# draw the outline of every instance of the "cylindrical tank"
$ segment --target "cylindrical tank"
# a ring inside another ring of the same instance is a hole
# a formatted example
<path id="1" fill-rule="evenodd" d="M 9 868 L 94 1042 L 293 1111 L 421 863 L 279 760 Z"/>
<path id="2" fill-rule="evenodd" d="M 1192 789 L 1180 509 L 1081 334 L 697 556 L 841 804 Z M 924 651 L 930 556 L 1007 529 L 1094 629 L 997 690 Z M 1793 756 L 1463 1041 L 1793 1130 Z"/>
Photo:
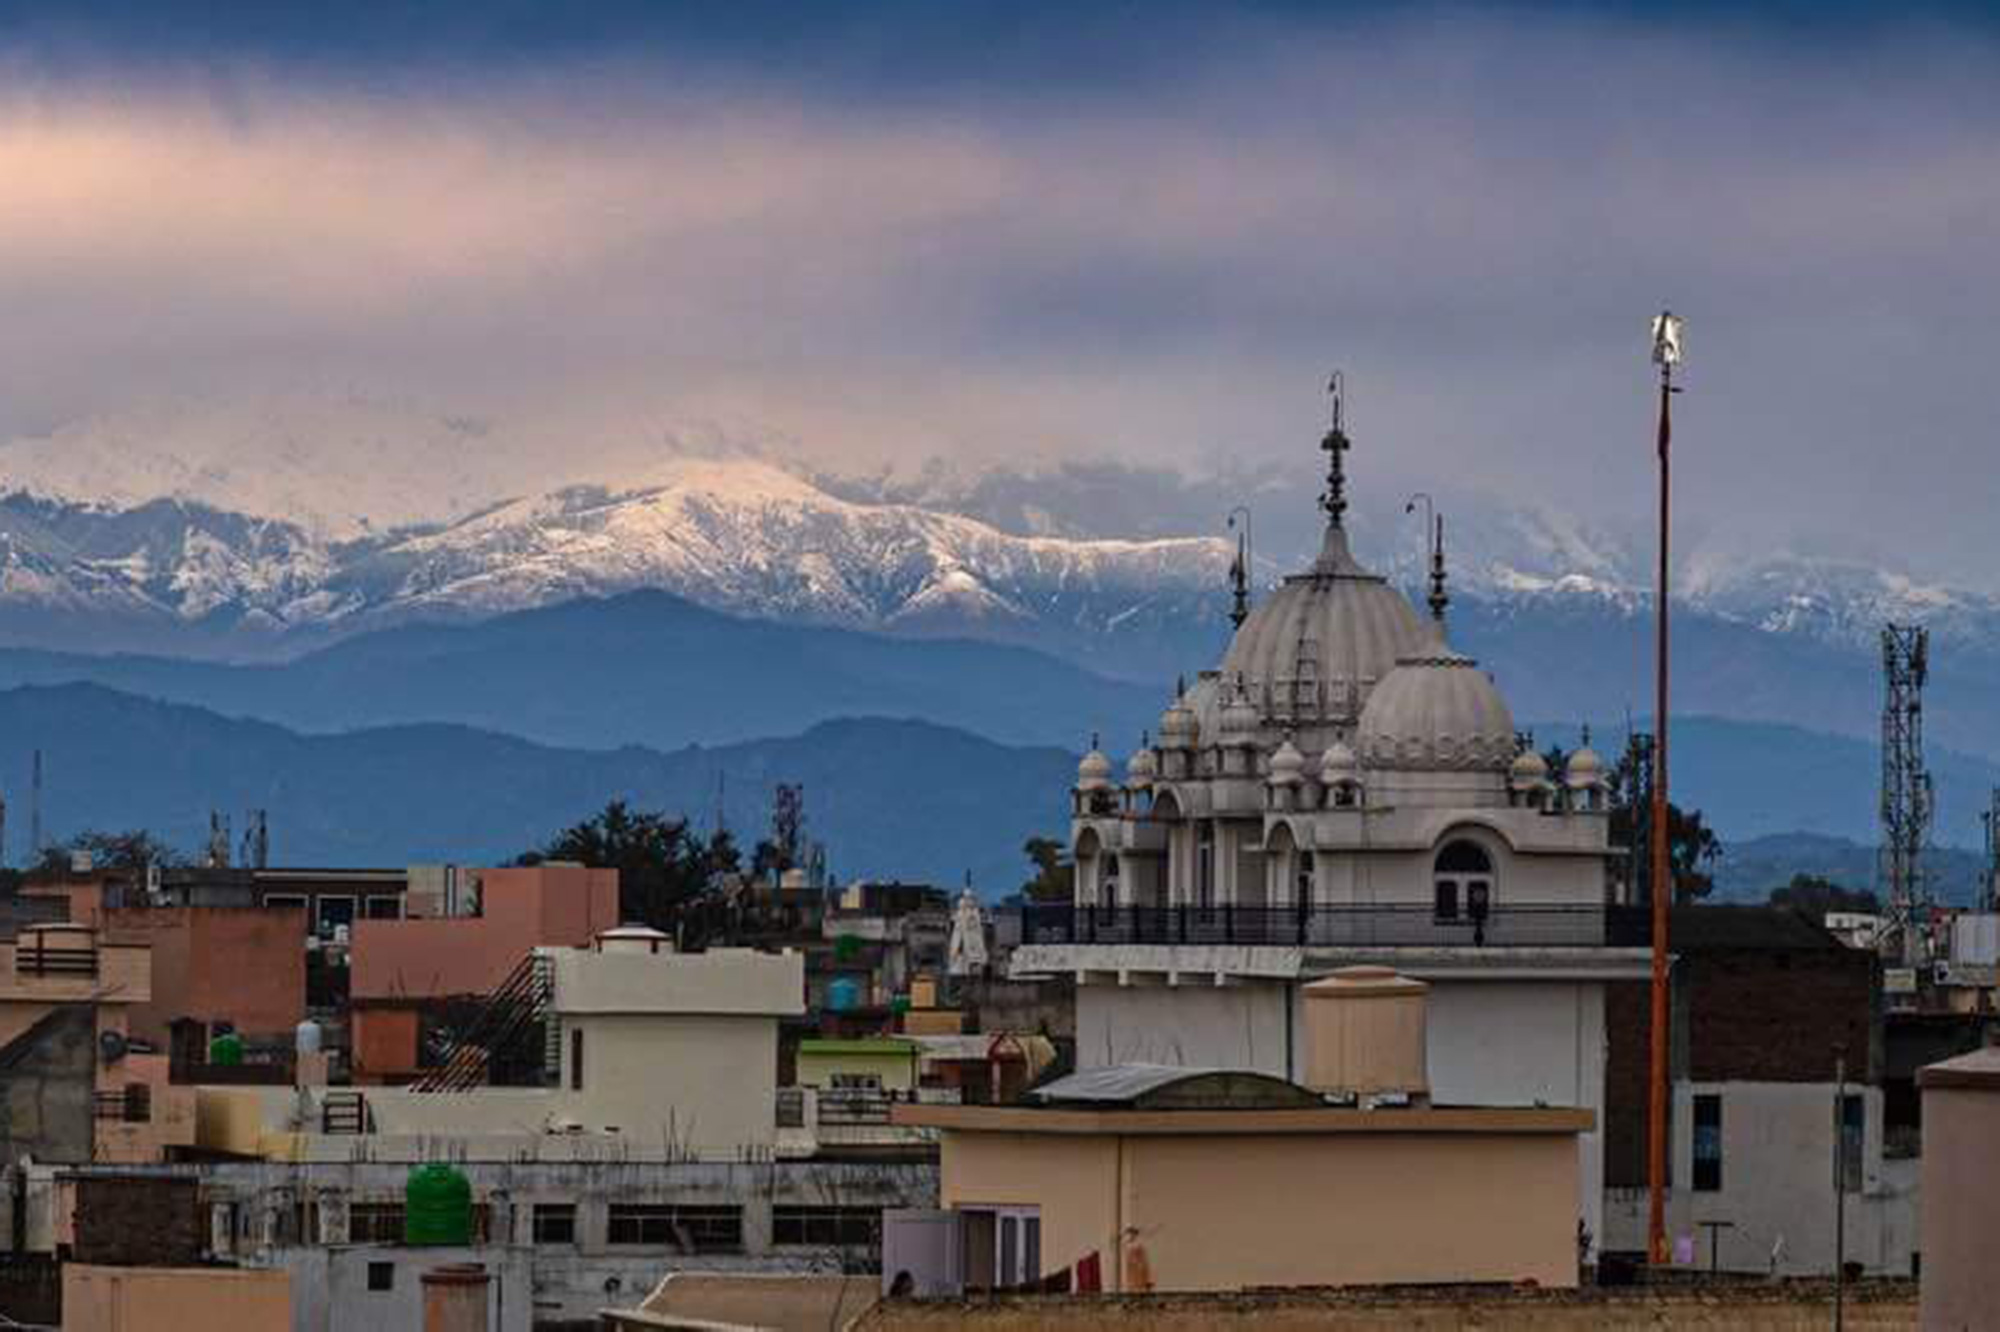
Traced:
<path id="1" fill-rule="evenodd" d="M 1350 966 L 1305 987 L 1304 1084 L 1319 1091 L 1365 1095 L 1396 1093 L 1417 1097 L 1428 1096 L 1426 1011 L 1428 985 L 1381 966 Z"/>
<path id="2" fill-rule="evenodd" d="M 319 1054 L 322 1044 L 322 1033 L 318 1023 L 310 1018 L 300 1021 L 295 1030 L 295 1053 L 302 1055 Z"/>
<path id="3" fill-rule="evenodd" d="M 836 978 L 827 985 L 827 1006 L 831 1011 L 840 1012 L 851 1011 L 859 1006 L 860 998 L 860 984 L 855 978 L 842 976 Z"/>
<path id="4" fill-rule="evenodd" d="M 209 1062 L 213 1065 L 229 1067 L 241 1066 L 244 1060 L 244 1046 L 241 1037 L 233 1032 L 226 1032 L 212 1039 L 209 1046 Z"/>
<path id="5" fill-rule="evenodd" d="M 411 1172 L 406 1185 L 405 1208 L 405 1243 L 411 1245 L 442 1245 L 463 1246 L 470 1243 L 472 1227 L 472 1193 L 469 1181 L 463 1173 L 449 1165 L 433 1163 L 417 1167 Z"/>

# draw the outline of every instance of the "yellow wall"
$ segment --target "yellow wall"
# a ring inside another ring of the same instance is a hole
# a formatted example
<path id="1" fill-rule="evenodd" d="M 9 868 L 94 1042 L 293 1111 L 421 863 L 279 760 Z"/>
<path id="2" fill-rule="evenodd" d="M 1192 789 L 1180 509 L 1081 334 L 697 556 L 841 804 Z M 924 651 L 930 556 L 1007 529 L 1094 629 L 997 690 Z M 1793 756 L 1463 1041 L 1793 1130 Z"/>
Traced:
<path id="1" fill-rule="evenodd" d="M 796 1056 L 796 1076 L 798 1085 L 819 1088 L 833 1087 L 834 1075 L 876 1075 L 885 1090 L 908 1091 L 916 1085 L 917 1050 L 914 1045 L 906 1050 L 874 1052 L 849 1052 L 817 1053 L 801 1047 Z"/>
<path id="2" fill-rule="evenodd" d="M 232 1332 L 289 1332 L 291 1325 L 290 1277 L 286 1272 L 218 1269 L 112 1268 L 70 1263 L 63 1266 L 63 1326 L 66 1332 L 212 1332 L 215 1327 L 226 1327 Z"/>
<path id="3" fill-rule="evenodd" d="M 1005 1204 L 1040 1205 L 1044 1272 L 1059 1271 L 1093 1248 L 1105 1254 L 1106 1282 L 1117 1279 L 1108 1239 L 1124 1228 L 1143 1246 L 1155 1288 L 1165 1290 L 1229 1289 L 1254 1286 L 1535 1281 L 1546 1287 L 1575 1286 L 1579 1150 L 1573 1134 L 1420 1133 L 1205 1135 L 1014 1134 L 946 1132 L 940 1194 L 945 1207 Z"/>

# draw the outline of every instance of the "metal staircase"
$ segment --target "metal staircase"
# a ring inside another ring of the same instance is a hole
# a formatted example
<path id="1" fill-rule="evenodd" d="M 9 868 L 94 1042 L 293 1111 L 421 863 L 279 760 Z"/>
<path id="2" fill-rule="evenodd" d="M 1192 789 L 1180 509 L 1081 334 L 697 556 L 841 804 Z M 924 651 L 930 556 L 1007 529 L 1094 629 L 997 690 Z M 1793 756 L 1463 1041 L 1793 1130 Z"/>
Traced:
<path id="1" fill-rule="evenodd" d="M 559 1023 L 551 1007 L 553 995 L 553 961 L 545 955 L 532 951 L 475 1009 L 453 1037 L 437 1063 L 410 1086 L 416 1092 L 462 1092 L 481 1086 L 544 1086 L 553 1082 L 560 1067 L 561 1035 Z"/>

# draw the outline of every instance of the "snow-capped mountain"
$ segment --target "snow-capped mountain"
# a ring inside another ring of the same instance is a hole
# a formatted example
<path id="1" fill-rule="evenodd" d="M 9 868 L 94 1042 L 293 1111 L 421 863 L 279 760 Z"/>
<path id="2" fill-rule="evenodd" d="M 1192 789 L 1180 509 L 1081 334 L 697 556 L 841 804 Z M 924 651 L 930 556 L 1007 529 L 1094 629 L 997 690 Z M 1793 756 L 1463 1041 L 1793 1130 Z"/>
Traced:
<path id="1" fill-rule="evenodd" d="M 1251 499 L 1258 516 L 1257 568 L 1265 580 L 1297 567 L 1316 541 L 1315 476 L 1308 470 L 1242 470 L 1204 479 L 1112 464 L 971 472 L 938 467 L 899 479 L 830 475 L 775 461 L 738 432 L 641 425 L 553 441 L 531 428 L 348 395 L 278 401 L 173 404 L 79 424 L 0 448 L 0 641 L 69 648 L 148 648 L 258 656 L 415 618 L 467 618 L 652 586 L 728 612 L 907 633 L 964 634 L 1040 646 L 1111 672 L 1156 679 L 1211 661 L 1226 632 L 1228 536 L 1214 516 L 1235 499 Z M 1883 619 L 1923 620 L 1945 644 L 2000 657 L 2000 598 L 1912 579 L 1865 563 L 1779 555 L 1749 559 L 1696 545 L 1677 570 L 1677 597 L 1692 611 L 1779 641 L 1869 649 Z M 1556 615 L 1637 616 L 1650 605 L 1650 536 L 1552 511 L 1439 493 L 1449 523 L 1454 595 L 1494 622 Z M 1367 493 L 1352 515 L 1362 558 L 1413 588 L 1422 580 L 1422 525 L 1397 498 Z"/>

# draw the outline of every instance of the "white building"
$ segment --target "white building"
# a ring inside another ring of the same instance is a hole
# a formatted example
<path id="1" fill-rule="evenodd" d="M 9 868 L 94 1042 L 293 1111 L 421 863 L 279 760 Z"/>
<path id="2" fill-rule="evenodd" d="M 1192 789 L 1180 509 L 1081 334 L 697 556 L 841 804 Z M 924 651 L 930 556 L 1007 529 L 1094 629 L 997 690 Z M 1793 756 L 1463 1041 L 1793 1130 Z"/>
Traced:
<path id="1" fill-rule="evenodd" d="M 1074 908 L 1031 909 L 1012 974 L 1076 977 L 1078 1062 L 1083 1067 L 1139 1062 L 1249 1068 L 1297 1078 L 1302 984 L 1354 963 L 1383 963 L 1433 984 L 1430 1081 L 1439 1103 L 1604 1106 L 1604 982 L 1647 976 L 1645 939 L 1614 947 L 1608 918 L 1606 772 L 1587 745 L 1555 773 L 1520 737 L 1496 684 L 1447 642 L 1442 555 L 1434 562 L 1431 619 L 1351 555 L 1345 530 L 1344 434 L 1336 398 L 1328 451 L 1327 524 L 1319 557 L 1246 615 L 1221 663 L 1172 700 L 1154 741 L 1143 741 L 1117 782 L 1111 761 L 1095 747 L 1081 762 L 1073 795 Z M 1596 1134 L 1585 1136 L 1580 1217 L 1600 1234 L 1601 1149 Z"/>

